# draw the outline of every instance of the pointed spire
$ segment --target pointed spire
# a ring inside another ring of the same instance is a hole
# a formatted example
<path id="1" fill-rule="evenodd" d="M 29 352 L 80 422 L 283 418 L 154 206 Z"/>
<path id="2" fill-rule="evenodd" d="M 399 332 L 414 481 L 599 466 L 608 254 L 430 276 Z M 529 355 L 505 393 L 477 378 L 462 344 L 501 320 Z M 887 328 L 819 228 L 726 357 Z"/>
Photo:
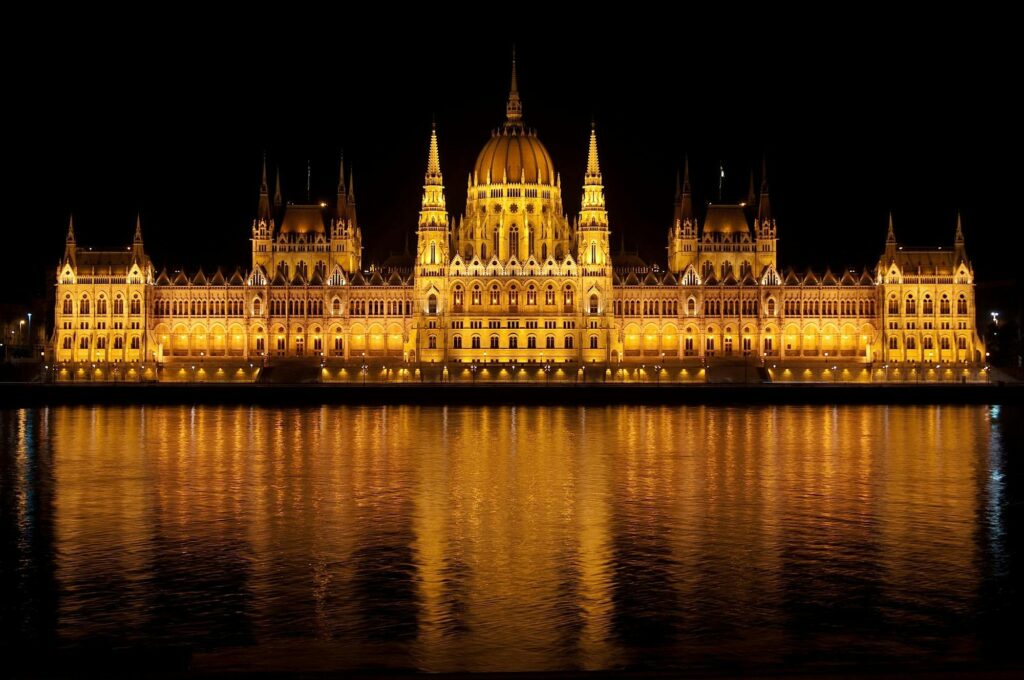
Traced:
<path id="1" fill-rule="evenodd" d="M 69 221 L 66 242 L 70 244 L 75 244 L 75 237 L 73 223 L 73 215 L 69 216 Z"/>
<path id="2" fill-rule="evenodd" d="M 958 210 L 957 215 L 957 220 L 955 236 L 954 243 L 957 245 L 962 245 L 964 242 L 964 237 L 962 229 L 962 221 L 960 212 Z"/>
<path id="3" fill-rule="evenodd" d="M 692 222 L 694 218 L 691 191 L 690 185 L 688 155 L 684 156 L 684 168 L 682 188 L 679 197 L 679 218 L 684 221 L 688 220 Z"/>
<path id="4" fill-rule="evenodd" d="M 600 172 L 596 132 L 596 125 L 592 120 L 592 126 L 590 138 L 586 174 L 586 183 L 600 183 Z"/>
<path id="5" fill-rule="evenodd" d="M 762 179 L 760 199 L 758 209 L 758 222 L 762 225 L 771 220 L 771 211 L 768 184 L 766 168 L 766 157 L 763 157 L 762 164 Z"/>
<path id="6" fill-rule="evenodd" d="M 65 264 L 69 264 L 74 268 L 76 265 L 76 252 L 77 250 L 73 225 L 73 214 L 69 219 L 65 250 L 64 261 Z"/>
<path id="7" fill-rule="evenodd" d="M 276 171 L 275 190 L 273 201 L 273 208 L 276 213 L 282 207 L 283 201 L 281 187 L 281 181 L 280 170 L 278 167 Z"/>
<path id="8" fill-rule="evenodd" d="M 264 220 L 269 224 L 271 217 L 271 209 L 269 197 L 269 192 L 267 176 L 266 154 L 264 152 L 260 189 L 259 200 L 257 212 L 257 220 Z"/>
<path id="9" fill-rule="evenodd" d="M 350 204 L 354 205 L 355 201 L 354 186 L 354 169 L 350 172 L 348 192 L 348 197 Z"/>
<path id="10" fill-rule="evenodd" d="M 137 217 L 133 241 L 134 244 L 142 244 L 143 242 L 141 227 L 141 214 L 137 212 Z"/>
<path id="11" fill-rule="evenodd" d="M 506 109 L 507 117 L 506 124 L 506 128 L 514 126 L 522 128 L 522 106 L 518 90 L 515 49 L 513 45 L 511 84 L 510 92 Z"/>
<path id="12" fill-rule="evenodd" d="M 895 244 L 896 242 L 894 233 L 893 218 L 892 212 L 890 210 L 888 218 L 888 228 L 886 242 L 888 244 Z"/>
<path id="13" fill-rule="evenodd" d="M 339 223 L 348 218 L 348 200 L 345 185 L 345 180 L 344 157 L 342 152 L 340 156 L 339 169 L 339 180 L 337 189 L 336 208 L 336 218 Z"/>
<path id="14" fill-rule="evenodd" d="M 432 123 L 432 129 L 429 146 L 428 159 L 425 182 L 427 184 L 442 184 L 442 179 L 439 158 L 438 143 L 436 129 L 436 124 Z"/>

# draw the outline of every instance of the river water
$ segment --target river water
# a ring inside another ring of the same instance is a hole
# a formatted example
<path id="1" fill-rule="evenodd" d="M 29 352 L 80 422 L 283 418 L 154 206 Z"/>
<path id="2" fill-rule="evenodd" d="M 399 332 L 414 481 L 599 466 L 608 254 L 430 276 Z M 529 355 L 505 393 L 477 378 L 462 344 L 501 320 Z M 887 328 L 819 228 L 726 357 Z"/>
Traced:
<path id="1" fill-rule="evenodd" d="M 0 650 L 29 664 L 58 660 L 170 664 L 204 671 L 394 669 L 477 671 L 616 669 L 749 670 L 979 667 L 1016 659 L 1015 615 L 1021 610 L 1023 410 L 1017 406 L 753 406 L 749 407 L 378 407 L 267 408 L 229 406 L 61 407 L 0 411 Z"/>

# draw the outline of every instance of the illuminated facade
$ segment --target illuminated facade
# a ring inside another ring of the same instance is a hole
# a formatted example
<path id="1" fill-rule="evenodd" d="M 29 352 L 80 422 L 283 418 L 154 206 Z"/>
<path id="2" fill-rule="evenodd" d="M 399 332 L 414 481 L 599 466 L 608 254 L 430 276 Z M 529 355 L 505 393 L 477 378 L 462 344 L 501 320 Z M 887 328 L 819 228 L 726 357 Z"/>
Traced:
<path id="1" fill-rule="evenodd" d="M 561 180 L 545 147 L 524 123 L 514 64 L 505 122 L 484 146 L 469 177 L 465 213 L 456 220 L 447 211 L 436 132 L 431 134 L 414 255 L 371 265 L 362 261 L 362 233 L 357 219 L 354 186 L 341 166 L 336 203 L 284 204 L 278 181 L 271 197 L 264 163 L 249 269 L 227 273 L 157 273 L 145 251 L 139 222 L 130 248 L 110 253 L 79 248 L 70 224 L 64 256 L 56 272 L 56 313 L 51 356 L 57 379 L 253 380 L 272 371 L 302 379 L 304 365 L 320 380 L 413 379 L 649 379 L 708 380 L 709 369 L 730 377 L 730 367 L 742 367 L 744 379 L 879 380 L 974 380 L 982 376 L 984 349 L 975 327 L 974 278 L 958 219 L 952 249 L 908 250 L 896 244 L 891 217 L 884 253 L 874 270 L 814 273 L 779 269 L 776 260 L 777 231 L 765 178 L 756 204 L 710 204 L 700 220 L 693 207 L 687 167 L 677 192 L 666 265 L 649 265 L 625 253 L 613 254 L 595 129 L 591 129 L 580 213 L 570 221 L 563 207 Z"/>

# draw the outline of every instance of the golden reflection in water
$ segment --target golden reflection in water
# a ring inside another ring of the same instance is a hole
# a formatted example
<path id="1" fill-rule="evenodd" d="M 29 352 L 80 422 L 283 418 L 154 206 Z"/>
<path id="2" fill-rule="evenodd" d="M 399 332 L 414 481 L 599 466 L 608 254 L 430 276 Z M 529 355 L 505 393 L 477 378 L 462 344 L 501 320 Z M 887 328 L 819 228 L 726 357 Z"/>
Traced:
<path id="1" fill-rule="evenodd" d="M 335 651 L 312 665 L 392 665 L 434 670 L 602 669 L 634 663 L 644 649 L 684 640 L 690 654 L 713 654 L 723 635 L 735 640 L 734 650 L 771 660 L 785 644 L 787 627 L 806 607 L 838 602 L 853 588 L 884 613 L 908 597 L 954 610 L 973 599 L 977 588 L 978 490 L 986 476 L 987 410 L 979 407 L 545 408 L 508 406 L 269 409 L 232 407 L 56 408 L 42 411 L 54 456 L 55 535 L 62 635 L 72 639 L 153 630 L 200 639 L 204 633 L 175 618 L 164 597 L 177 598 L 200 610 L 229 604 L 233 614 L 212 613 L 233 646 L 233 663 L 291 639 L 319 640 Z M 104 596 L 117 597 L 117 607 L 101 606 Z"/>

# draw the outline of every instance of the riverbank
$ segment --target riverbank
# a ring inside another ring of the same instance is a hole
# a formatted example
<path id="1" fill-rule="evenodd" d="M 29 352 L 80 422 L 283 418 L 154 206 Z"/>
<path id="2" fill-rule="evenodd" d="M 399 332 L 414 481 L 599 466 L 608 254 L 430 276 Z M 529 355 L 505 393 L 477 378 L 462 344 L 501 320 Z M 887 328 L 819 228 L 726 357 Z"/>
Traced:
<path id="1" fill-rule="evenodd" d="M 383 405 L 388 404 L 607 404 L 630 403 L 663 404 L 824 404 L 869 403 L 1000 404 L 1024 402 L 1024 385 L 1019 383 L 965 384 L 824 384 L 802 383 L 746 385 L 714 384 L 629 384 L 601 383 L 571 384 L 452 384 L 422 383 L 310 384 L 69 384 L 0 383 L 0 408 L 68 404 L 256 404 L 272 406 L 338 403 Z"/>

